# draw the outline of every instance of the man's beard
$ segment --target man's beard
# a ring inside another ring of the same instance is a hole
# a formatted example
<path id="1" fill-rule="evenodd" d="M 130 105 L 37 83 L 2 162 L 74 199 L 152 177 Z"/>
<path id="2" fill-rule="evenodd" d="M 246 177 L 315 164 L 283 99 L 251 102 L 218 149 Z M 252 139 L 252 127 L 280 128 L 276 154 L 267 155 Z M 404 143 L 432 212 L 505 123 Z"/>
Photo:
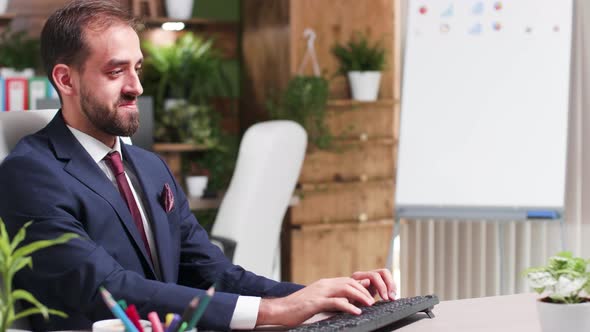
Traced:
<path id="1" fill-rule="evenodd" d="M 136 96 L 126 95 L 121 95 L 114 105 L 110 106 L 101 103 L 97 100 L 82 86 L 81 93 L 81 107 L 82 111 L 93 125 L 98 129 L 108 134 L 115 136 L 132 136 L 137 130 L 139 126 L 139 116 L 138 112 L 120 112 L 118 108 L 122 101 L 128 101 L 136 99 Z"/>

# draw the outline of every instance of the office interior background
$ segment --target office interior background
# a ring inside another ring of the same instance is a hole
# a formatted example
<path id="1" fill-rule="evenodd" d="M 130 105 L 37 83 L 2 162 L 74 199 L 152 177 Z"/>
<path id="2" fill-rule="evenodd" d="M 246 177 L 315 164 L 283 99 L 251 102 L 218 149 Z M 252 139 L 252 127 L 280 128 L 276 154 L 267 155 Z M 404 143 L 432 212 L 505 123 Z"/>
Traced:
<path id="1" fill-rule="evenodd" d="M 163 102 L 152 96 L 149 107 L 154 114 L 151 149 L 165 158 L 182 184 L 186 175 L 207 175 L 209 183 L 206 193 L 189 198 L 198 218 L 207 228 L 214 230 L 218 209 L 232 178 L 240 139 L 251 125 L 274 118 L 267 105 L 288 88 L 289 82 L 299 74 L 314 76 L 313 56 L 309 55 L 309 35 L 303 35 L 306 27 L 314 30 L 313 49 L 322 75 L 327 78 L 328 90 L 324 108 L 326 125 L 332 137 L 331 145 L 324 147 L 308 129 L 308 147 L 293 196 L 285 208 L 284 220 L 278 217 L 279 232 L 263 236 L 275 237 L 280 246 L 265 265 L 265 273 L 272 277 L 304 283 L 323 277 L 347 275 L 357 270 L 391 266 L 404 296 L 436 293 L 443 300 L 529 292 L 521 272 L 528 267 L 540 265 L 563 247 L 585 257 L 590 257 L 590 245 L 583 240 L 588 236 L 590 177 L 589 115 L 590 41 L 590 2 L 574 0 L 569 81 L 566 165 L 563 214 L 561 220 L 539 221 L 445 218 L 397 219 L 395 202 L 399 139 L 404 109 L 403 90 L 408 18 L 414 14 L 407 0 L 196 0 L 190 18 L 172 20 L 166 13 L 166 1 L 120 1 L 143 18 L 144 28 L 140 33 L 141 39 L 157 46 L 169 45 L 189 31 L 204 38 L 215 38 L 214 46 L 219 52 L 226 81 L 225 90 L 208 99 L 206 106 L 214 129 L 224 133 L 219 136 L 191 138 L 186 142 L 168 128 L 159 134 Z M 386 58 L 377 101 L 353 101 L 346 76 L 335 76 L 340 64 L 332 53 L 334 44 L 346 42 L 358 32 L 366 35 L 371 43 L 380 42 L 385 50 Z M 45 19 L 66 0 L 8 0 L 6 12 L 0 15 L 0 31 L 22 31 L 30 38 L 37 38 Z M 499 2 L 509 8 L 510 1 L 456 0 L 456 5 L 481 3 L 490 7 Z M 7 53 L 9 38 L 4 34 L 0 46 L 0 68 Z M 224 141 L 222 150 L 208 144 L 207 139 Z M 163 29 L 162 24 L 179 21 L 185 27 L 177 31 L 178 25 Z M 56 97 L 47 89 L 41 100 Z M 27 47 L 13 40 L 11 46 Z M 432 48 L 431 52 L 434 57 L 439 50 Z M 256 219 L 248 227 L 256 228 Z M 37 70 L 33 77 L 44 75 Z"/>

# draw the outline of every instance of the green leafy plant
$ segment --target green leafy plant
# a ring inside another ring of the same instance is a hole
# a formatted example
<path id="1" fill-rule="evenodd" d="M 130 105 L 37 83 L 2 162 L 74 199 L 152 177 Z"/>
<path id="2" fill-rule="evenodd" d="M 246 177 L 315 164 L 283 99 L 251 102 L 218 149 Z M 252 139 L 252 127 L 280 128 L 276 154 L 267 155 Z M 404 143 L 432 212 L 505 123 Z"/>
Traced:
<path id="1" fill-rule="evenodd" d="M 221 96 L 233 96 L 232 86 L 222 64 L 222 59 L 218 51 L 214 48 L 212 39 L 206 40 L 189 32 L 180 37 L 174 44 L 167 46 L 158 46 L 149 42 L 144 42 L 143 47 L 146 51 L 146 58 L 143 69 L 144 94 L 154 96 L 155 139 L 160 142 L 188 143 L 203 144 L 213 148 L 218 140 L 219 124 L 218 114 L 211 109 L 211 98 Z M 175 99 L 174 106 L 170 108 L 165 106 L 165 99 Z"/>
<path id="2" fill-rule="evenodd" d="M 358 32 L 345 44 L 335 44 L 332 48 L 332 53 L 338 60 L 340 65 L 337 74 L 346 75 L 351 71 L 382 71 L 385 66 L 385 50 L 380 41 L 372 45 L 371 45 L 366 36 Z"/>
<path id="3" fill-rule="evenodd" d="M 9 29 L 5 29 L 0 35 L 0 67 L 13 68 L 17 70 L 22 70 L 26 68 L 41 69 L 40 52 L 40 43 L 38 39 L 28 37 L 25 31 L 14 32 Z"/>
<path id="4" fill-rule="evenodd" d="M 0 271 L 2 282 L 2 286 L 0 290 L 0 331 L 5 331 L 16 320 L 35 314 L 42 314 L 46 320 L 50 314 L 62 317 L 67 317 L 66 313 L 48 308 L 41 303 L 30 293 L 21 289 L 12 290 L 12 284 L 14 275 L 20 270 L 26 267 L 32 268 L 32 261 L 31 254 L 46 247 L 64 243 L 79 236 L 72 233 L 66 233 L 55 239 L 51 240 L 44 240 L 36 241 L 20 247 L 19 244 L 25 239 L 26 233 L 26 229 L 32 222 L 26 223 L 17 233 L 12 240 L 9 237 L 4 222 L 0 218 Z M 15 313 L 14 305 L 19 299 L 30 303 L 34 306 L 19 313 Z"/>
<path id="5" fill-rule="evenodd" d="M 332 137 L 325 123 L 325 112 L 329 91 L 328 82 L 324 77 L 306 76 L 296 76 L 290 80 L 285 91 L 281 95 L 278 99 L 269 99 L 266 104 L 269 114 L 272 119 L 283 119 L 292 120 L 303 126 L 307 131 L 310 143 L 322 149 L 330 147 L 332 142 Z"/>
<path id="6" fill-rule="evenodd" d="M 158 141 L 163 142 L 189 143 L 203 145 L 210 148 L 215 147 L 219 141 L 219 123 L 218 114 L 212 110 L 210 106 L 206 105 L 202 105 L 190 104 L 183 100 L 175 103 L 168 109 L 160 115 L 158 120 L 155 125 L 155 136 Z"/>
<path id="7" fill-rule="evenodd" d="M 229 96 L 233 95 L 230 82 L 222 64 L 222 59 L 218 51 L 214 48 L 212 39 L 204 39 L 189 32 L 180 37 L 174 44 L 166 46 L 158 46 L 145 40 L 142 45 L 146 52 L 146 57 L 143 69 L 143 82 L 145 94 L 154 96 L 157 108 L 162 109 L 165 98 L 176 98 L 187 99 L 190 103 L 201 104 L 208 103 L 211 96 Z"/>
<path id="8" fill-rule="evenodd" d="M 590 260 L 578 257 L 574 257 L 571 252 L 564 251 L 559 253 L 555 256 L 550 257 L 547 266 L 531 268 L 527 269 L 524 274 L 528 281 L 530 287 L 540 294 L 546 293 L 547 297 L 545 301 L 556 303 L 574 303 L 589 302 L 588 295 L 590 292 Z"/>

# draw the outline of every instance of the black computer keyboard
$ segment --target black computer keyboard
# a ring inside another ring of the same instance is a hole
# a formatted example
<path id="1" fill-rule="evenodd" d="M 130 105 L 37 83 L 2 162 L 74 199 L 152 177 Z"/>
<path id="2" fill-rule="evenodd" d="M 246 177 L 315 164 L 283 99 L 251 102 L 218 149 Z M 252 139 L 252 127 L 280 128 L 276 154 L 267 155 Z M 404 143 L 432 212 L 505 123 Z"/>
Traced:
<path id="1" fill-rule="evenodd" d="M 426 295 L 399 299 L 394 301 L 380 301 L 369 307 L 363 307 L 361 315 L 357 316 L 345 313 L 338 314 L 327 319 L 310 324 L 300 326 L 288 331 L 303 331 L 307 332 L 318 331 L 339 331 L 360 332 L 373 331 L 388 325 L 419 312 L 425 312 L 431 318 L 435 317 L 431 310 L 439 301 L 437 295 Z"/>

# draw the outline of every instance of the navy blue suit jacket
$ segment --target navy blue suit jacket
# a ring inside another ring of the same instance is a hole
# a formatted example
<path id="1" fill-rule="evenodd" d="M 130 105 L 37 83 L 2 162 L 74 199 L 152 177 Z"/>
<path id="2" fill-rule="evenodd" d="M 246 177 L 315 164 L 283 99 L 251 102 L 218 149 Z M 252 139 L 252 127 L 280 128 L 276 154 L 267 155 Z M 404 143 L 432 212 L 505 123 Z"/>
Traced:
<path id="1" fill-rule="evenodd" d="M 64 311 L 70 316 L 64 319 L 54 316 L 46 323 L 39 316 L 32 321 L 35 330 L 88 329 L 93 321 L 112 317 L 99 294 L 99 286 L 103 286 L 111 292 L 116 299 L 123 299 L 137 306 L 141 316 L 145 318 L 150 311 L 156 311 L 162 316 L 169 312 L 181 313 L 193 297 L 204 294 L 204 290 L 217 281 L 217 291 L 199 325 L 204 329 L 227 330 L 239 295 L 278 297 L 292 293 L 303 286 L 287 283 L 280 283 L 256 275 L 230 263 L 218 248 L 211 244 L 206 233 L 191 213 L 184 193 L 163 161 L 155 154 L 130 145 L 122 144 L 122 151 L 125 161 L 132 167 L 140 183 L 145 207 L 155 239 L 162 275 L 158 280 L 129 211 L 117 189 L 66 127 L 60 111 L 43 130 L 22 139 L 0 166 L 0 214 L 12 236 L 26 221 L 35 220 L 28 229 L 26 242 L 55 238 L 66 232 L 78 233 L 82 238 L 42 250 L 33 255 L 33 269 L 26 268 L 18 274 L 14 282 L 16 287 L 28 290 L 50 308 Z M 175 199 L 175 206 L 168 214 L 159 200 L 166 182 L 170 185 Z"/>

